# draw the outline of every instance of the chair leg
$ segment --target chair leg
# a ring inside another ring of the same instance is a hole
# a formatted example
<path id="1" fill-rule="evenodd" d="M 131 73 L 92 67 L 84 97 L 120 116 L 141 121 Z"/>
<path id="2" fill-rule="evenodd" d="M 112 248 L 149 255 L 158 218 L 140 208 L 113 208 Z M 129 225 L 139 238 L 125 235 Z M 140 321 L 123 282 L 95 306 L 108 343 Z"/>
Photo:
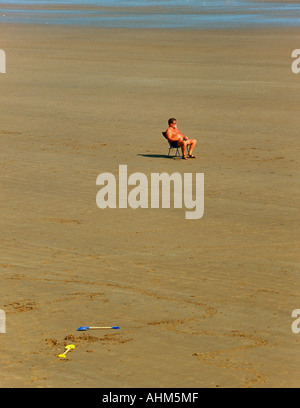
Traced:
<path id="1" fill-rule="evenodd" d="M 176 149 L 176 152 L 174 156 L 172 157 L 177 157 L 177 153 L 180 159 L 181 157 L 181 155 L 178 146 L 177 148 L 171 147 L 169 147 L 168 156 L 169 158 L 171 150 Z"/>
<path id="2" fill-rule="evenodd" d="M 168 157 L 169 156 L 170 156 L 171 149 L 172 151 L 174 148 L 170 146 L 169 149 Z M 171 157 L 176 157 L 177 153 L 176 154 Z"/>

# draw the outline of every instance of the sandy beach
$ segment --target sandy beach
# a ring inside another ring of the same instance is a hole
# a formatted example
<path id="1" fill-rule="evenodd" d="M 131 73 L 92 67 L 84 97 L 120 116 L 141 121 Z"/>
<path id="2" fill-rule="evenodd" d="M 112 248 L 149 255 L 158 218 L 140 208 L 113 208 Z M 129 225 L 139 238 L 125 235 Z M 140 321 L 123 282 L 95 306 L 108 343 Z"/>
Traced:
<path id="1" fill-rule="evenodd" d="M 0 387 L 91 387 L 224 387 L 299 387 L 300 336 L 291 331 L 292 311 L 299 308 L 299 108 L 300 76 L 291 71 L 291 51 L 299 47 L 299 29 L 237 30 L 163 30 L 106 29 L 70 26 L 3 24 L 0 29 L 1 47 L 7 56 L 7 73 L 0 76 L 2 101 L 0 115 L 1 169 L 1 264 L 0 308 L 6 313 L 6 333 L 0 334 Z M 127 164 L 129 173 L 141 172 L 149 176 L 155 172 L 205 173 L 205 214 L 200 220 L 185 220 L 184 209 L 99 209 L 96 204 L 96 178 L 100 173 L 109 172 L 117 176 L 120 164 Z M 183 133 L 198 140 L 194 160 L 169 159 L 167 141 L 161 135 L 169 117 L 175 117 Z M 122 329 L 80 332 L 75 330 L 80 326 L 117 326 Z M 68 343 L 77 347 L 63 359 L 57 358 Z"/>

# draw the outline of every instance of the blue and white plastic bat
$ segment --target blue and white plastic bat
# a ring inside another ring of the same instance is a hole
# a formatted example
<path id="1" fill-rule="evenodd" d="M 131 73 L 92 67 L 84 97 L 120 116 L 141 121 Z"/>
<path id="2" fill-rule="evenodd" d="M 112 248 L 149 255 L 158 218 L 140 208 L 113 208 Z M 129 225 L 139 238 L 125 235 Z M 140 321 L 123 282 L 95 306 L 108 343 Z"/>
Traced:
<path id="1" fill-rule="evenodd" d="M 94 327 L 82 326 L 78 328 L 77 331 L 96 330 L 99 329 L 120 329 L 120 327 L 119 326 L 103 327 Z"/>

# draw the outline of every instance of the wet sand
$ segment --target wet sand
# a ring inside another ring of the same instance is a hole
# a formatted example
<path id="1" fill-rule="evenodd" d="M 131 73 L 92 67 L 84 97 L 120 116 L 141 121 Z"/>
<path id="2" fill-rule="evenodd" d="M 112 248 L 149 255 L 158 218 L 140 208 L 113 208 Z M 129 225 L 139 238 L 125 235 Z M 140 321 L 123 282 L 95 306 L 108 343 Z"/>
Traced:
<path id="1" fill-rule="evenodd" d="M 7 55 L 7 74 L 0 76 L 2 102 L 0 114 L 1 168 L 1 264 L 0 308 L 6 312 L 6 334 L 0 334 L 0 387 L 299 387 L 300 336 L 291 332 L 291 312 L 299 307 L 299 119 L 298 108 L 300 77 L 291 72 L 291 51 L 299 47 L 299 30 L 192 31 L 100 29 L 55 26 L 1 25 L 1 47 Z M 185 209 L 99 209 L 96 205 L 96 176 L 104 171 L 117 175 L 119 164 L 128 164 L 128 173 L 179 172 L 205 173 L 205 213 L 202 219 L 193 221 L 184 219 Z M 161 134 L 171 116 L 177 117 L 179 129 L 188 136 L 197 138 L 196 159 L 187 161 L 167 158 L 168 146 Z M 103 326 L 118 325 L 122 330 L 76 332 L 81 325 Z M 57 357 L 68 343 L 77 347 L 63 361 Z"/>

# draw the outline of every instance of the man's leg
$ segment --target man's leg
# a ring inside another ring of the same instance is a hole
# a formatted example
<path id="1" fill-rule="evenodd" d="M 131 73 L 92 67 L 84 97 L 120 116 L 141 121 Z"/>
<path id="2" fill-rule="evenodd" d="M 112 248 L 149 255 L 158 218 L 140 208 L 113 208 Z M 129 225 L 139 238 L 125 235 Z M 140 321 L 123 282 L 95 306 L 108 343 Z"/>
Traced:
<path id="1" fill-rule="evenodd" d="M 190 146 L 189 153 L 189 155 L 192 155 L 193 150 L 196 145 L 197 142 L 196 139 L 188 139 L 186 142 L 186 144 Z"/>
<path id="2" fill-rule="evenodd" d="M 181 147 L 183 158 L 185 158 L 185 154 L 186 150 L 187 142 L 183 140 L 181 140 L 177 142 L 177 145 Z"/>

